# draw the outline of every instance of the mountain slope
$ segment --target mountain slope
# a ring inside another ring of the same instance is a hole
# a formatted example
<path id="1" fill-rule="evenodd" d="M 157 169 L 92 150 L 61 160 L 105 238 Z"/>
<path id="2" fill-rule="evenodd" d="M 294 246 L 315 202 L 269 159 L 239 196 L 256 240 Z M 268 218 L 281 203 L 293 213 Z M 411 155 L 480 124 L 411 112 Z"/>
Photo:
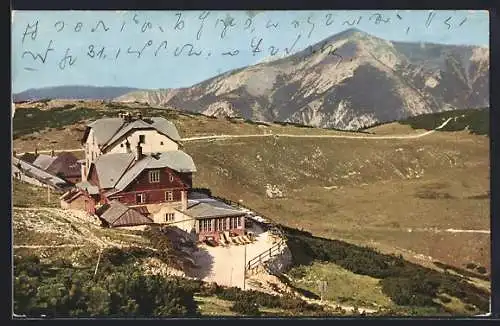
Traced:
<path id="1" fill-rule="evenodd" d="M 87 86 L 70 85 L 66 86 L 61 86 L 41 88 L 33 89 L 29 89 L 19 93 L 13 94 L 13 101 L 15 102 L 31 100 L 50 99 L 93 99 L 108 100 L 136 90 L 135 88 L 123 87 L 109 87 Z"/>
<path id="2" fill-rule="evenodd" d="M 289 121 L 321 127 L 330 127 L 351 130 L 378 122 L 397 120 L 419 114 L 466 108 L 489 107 L 489 53 L 487 48 L 430 44 L 418 44 L 386 41 L 355 29 L 349 29 L 288 57 L 228 72 L 195 85 L 189 88 L 143 91 L 137 91 L 118 97 L 118 101 L 143 101 L 156 105 L 170 106 L 211 115 L 241 116 L 248 119 L 268 121 Z"/>

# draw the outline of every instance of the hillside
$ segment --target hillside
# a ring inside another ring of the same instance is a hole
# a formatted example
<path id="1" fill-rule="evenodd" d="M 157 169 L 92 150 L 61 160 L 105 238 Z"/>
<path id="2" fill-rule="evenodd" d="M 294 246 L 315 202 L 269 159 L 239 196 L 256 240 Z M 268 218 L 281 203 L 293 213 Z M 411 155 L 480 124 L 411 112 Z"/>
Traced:
<path id="1" fill-rule="evenodd" d="M 80 85 L 69 85 L 65 86 L 48 87 L 44 88 L 30 89 L 17 93 L 13 94 L 13 101 L 15 102 L 48 99 L 80 99 L 109 100 L 120 96 L 130 92 L 137 91 L 138 89 L 127 87 L 103 87 Z"/>
<path id="2" fill-rule="evenodd" d="M 350 29 L 326 39 L 302 51 L 281 59 L 227 72 L 188 88 L 176 89 L 136 91 L 120 96 L 116 100 L 125 102 L 136 101 L 203 113 L 208 115 L 237 116 L 257 121 L 287 121 L 320 127 L 354 130 L 380 122 L 399 120 L 415 115 L 457 109 L 489 107 L 489 57 L 487 48 L 468 46 L 392 42 L 378 38 L 356 29 Z"/>
<path id="3" fill-rule="evenodd" d="M 490 261 L 490 212 L 489 139 L 474 130 L 485 130 L 474 126 L 464 130 L 465 126 L 488 125 L 487 110 L 446 112 L 447 116 L 425 115 L 401 123 L 395 122 L 373 127 L 359 133 L 286 125 L 257 123 L 240 119 L 216 119 L 197 114 L 133 104 L 125 105 L 92 101 L 52 102 L 18 105 L 13 124 L 15 138 L 13 146 L 18 152 L 35 149 L 65 149 L 78 148 L 84 122 L 105 115 L 115 116 L 119 110 L 142 111 L 144 115 L 161 115 L 173 121 L 179 129 L 182 138 L 209 135 L 263 135 L 259 137 L 191 140 L 183 142 L 183 149 L 193 157 L 198 171 L 193 180 L 194 186 L 208 188 L 216 195 L 242 204 L 284 226 L 294 247 L 295 267 L 289 273 L 291 285 L 317 295 L 317 286 L 312 282 L 319 277 L 329 277 L 328 300 L 362 306 L 373 303 L 394 308 L 396 299 L 394 289 L 401 286 L 416 291 L 410 279 L 417 274 L 422 278 L 440 284 L 440 293 L 425 293 L 418 314 L 436 314 L 436 307 L 429 303 L 429 296 L 445 305 L 451 313 L 470 314 L 484 311 L 490 286 L 488 280 Z M 25 206 L 35 192 L 22 189 L 14 193 L 14 206 Z M 454 124 L 419 138 L 389 138 L 404 135 L 420 135 L 451 117 Z M 202 299 L 207 309 L 228 307 L 224 299 Z M 392 269 L 398 263 L 384 254 L 403 256 L 405 268 Z M 305 138 L 312 135 L 353 136 L 365 138 Z M 33 241 L 37 239 L 25 229 L 17 239 Z M 267 189 L 278 189 L 282 194 L 270 199 Z M 25 219 L 23 209 L 14 210 L 17 219 Z M 304 137 L 268 136 L 269 132 Z M 461 275 L 459 279 L 445 280 L 450 275 Z M 37 200 L 42 201 L 47 197 L 41 191 Z M 467 293 L 465 301 L 460 301 L 460 293 Z M 347 299 L 342 293 L 357 293 Z M 361 266 L 374 266 L 374 270 L 365 270 Z M 376 268 L 392 270 L 390 275 Z M 389 136 L 383 139 L 371 138 L 378 135 Z M 313 234 L 302 233 L 295 229 L 302 229 Z"/>

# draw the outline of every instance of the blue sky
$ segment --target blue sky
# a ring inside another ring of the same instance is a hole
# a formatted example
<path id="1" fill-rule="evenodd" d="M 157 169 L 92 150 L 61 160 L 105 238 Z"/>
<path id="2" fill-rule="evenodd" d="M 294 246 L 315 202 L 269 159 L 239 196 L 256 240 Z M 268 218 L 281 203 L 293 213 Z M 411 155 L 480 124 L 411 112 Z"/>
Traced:
<path id="1" fill-rule="evenodd" d="M 31 88 L 66 85 L 122 86 L 152 89 L 186 87 L 229 70 L 253 64 L 275 57 L 284 56 L 286 47 L 291 54 L 348 28 L 354 27 L 387 40 L 489 46 L 489 17 L 487 11 L 457 10 L 442 11 L 416 10 L 382 11 L 164 11 L 14 11 L 12 20 L 12 91 L 18 92 Z"/>

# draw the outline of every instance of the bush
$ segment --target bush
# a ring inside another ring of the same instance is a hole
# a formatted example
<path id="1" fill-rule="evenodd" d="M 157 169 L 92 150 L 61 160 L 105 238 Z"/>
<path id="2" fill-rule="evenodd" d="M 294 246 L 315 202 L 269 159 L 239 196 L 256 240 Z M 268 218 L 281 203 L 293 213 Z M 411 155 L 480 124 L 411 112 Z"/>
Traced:
<path id="1" fill-rule="evenodd" d="M 482 266 L 478 266 L 480 267 L 477 267 L 477 272 L 481 274 L 486 274 L 487 272 L 486 268 Z"/>
<path id="2" fill-rule="evenodd" d="M 245 315 L 253 316 L 257 316 L 260 315 L 260 312 L 258 304 L 252 300 L 253 299 L 249 296 L 245 296 L 245 295 L 238 298 L 230 309 L 231 311 Z"/>
<path id="3" fill-rule="evenodd" d="M 473 263 L 468 263 L 466 266 L 467 269 L 473 270 L 477 268 L 477 265 Z"/>
<path id="4" fill-rule="evenodd" d="M 18 256 L 15 260 L 14 299 L 14 309 L 17 314 L 24 314 L 31 317 L 38 317 L 43 314 L 52 317 L 80 317 L 107 316 L 124 317 L 128 316 L 145 317 L 178 316 L 196 316 L 198 313 L 193 291 L 177 278 L 167 278 L 156 275 L 145 275 L 133 266 L 125 268 L 118 268 L 100 278 L 94 279 L 92 267 L 80 269 L 67 268 L 54 270 L 51 266 L 42 264 L 35 257 L 27 257 L 26 260 Z M 33 273 L 34 266 L 38 269 L 39 273 Z"/>

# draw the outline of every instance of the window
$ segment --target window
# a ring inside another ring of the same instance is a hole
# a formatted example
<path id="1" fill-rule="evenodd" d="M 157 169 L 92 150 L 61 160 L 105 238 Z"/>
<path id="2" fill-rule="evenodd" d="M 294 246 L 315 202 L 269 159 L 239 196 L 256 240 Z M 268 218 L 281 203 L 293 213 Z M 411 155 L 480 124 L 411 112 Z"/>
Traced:
<path id="1" fill-rule="evenodd" d="M 201 221 L 201 231 L 208 232 L 212 231 L 212 220 L 206 219 Z"/>
<path id="2" fill-rule="evenodd" d="M 136 203 L 145 203 L 146 199 L 146 194 L 142 193 L 138 193 L 137 195 L 136 193 Z"/>
<path id="3" fill-rule="evenodd" d="M 174 213 L 166 213 L 166 217 L 165 218 L 166 222 L 170 222 L 174 221 L 175 217 Z"/>
<path id="4" fill-rule="evenodd" d="M 238 217 L 236 218 L 237 220 L 237 226 L 240 227 L 241 227 L 242 222 L 241 224 L 242 217 Z"/>
<path id="5" fill-rule="evenodd" d="M 122 144 L 121 142 L 120 147 L 122 147 L 123 149 L 124 145 L 123 142 Z"/>
<path id="6" fill-rule="evenodd" d="M 170 182 L 173 182 L 174 181 L 174 177 L 173 174 L 169 174 L 169 178 Z"/>
<path id="7" fill-rule="evenodd" d="M 234 219 L 233 221 L 233 218 L 229 218 L 229 229 L 233 229 L 234 228 L 233 223 Z"/>
<path id="8" fill-rule="evenodd" d="M 152 183 L 156 183 L 160 182 L 160 172 L 159 170 L 149 171 L 149 182 Z"/>
<path id="9" fill-rule="evenodd" d="M 173 192 L 171 191 L 166 191 L 165 194 L 165 200 L 168 201 L 173 201 Z"/>
<path id="10" fill-rule="evenodd" d="M 139 143 L 144 144 L 145 142 L 145 135 L 139 135 Z"/>
<path id="11" fill-rule="evenodd" d="M 164 142 L 162 141 L 161 140 L 160 145 L 164 145 Z"/>

